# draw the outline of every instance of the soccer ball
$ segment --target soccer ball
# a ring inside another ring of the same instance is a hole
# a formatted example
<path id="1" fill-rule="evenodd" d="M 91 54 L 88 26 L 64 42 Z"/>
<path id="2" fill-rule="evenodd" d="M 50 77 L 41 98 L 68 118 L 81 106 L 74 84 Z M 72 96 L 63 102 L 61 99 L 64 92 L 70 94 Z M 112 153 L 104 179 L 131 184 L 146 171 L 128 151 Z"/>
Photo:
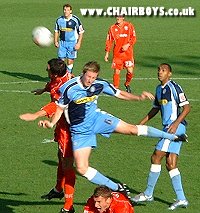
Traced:
<path id="1" fill-rule="evenodd" d="M 50 30 L 43 26 L 37 26 L 39 27 L 35 27 L 32 32 L 32 36 L 33 42 L 37 45 L 41 47 L 46 47 L 50 46 L 53 42 L 53 35 L 50 31 Z"/>

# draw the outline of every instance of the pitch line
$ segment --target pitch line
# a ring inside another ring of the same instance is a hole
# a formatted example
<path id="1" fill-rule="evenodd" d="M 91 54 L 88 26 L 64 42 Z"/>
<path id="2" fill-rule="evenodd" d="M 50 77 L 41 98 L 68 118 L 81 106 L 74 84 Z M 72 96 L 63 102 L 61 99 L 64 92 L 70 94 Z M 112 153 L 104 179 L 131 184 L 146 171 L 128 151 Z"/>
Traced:
<path id="1" fill-rule="evenodd" d="M 16 82 L 0 82 L 0 85 L 15 84 L 21 84 L 34 83 L 38 83 L 42 81 L 18 81 Z"/>
<path id="2" fill-rule="evenodd" d="M 0 92 L 11 93 L 28 93 L 32 94 L 31 91 L 27 91 L 17 90 L 1 90 L 0 88 Z M 195 102 L 199 102 L 200 100 L 198 99 L 189 99 L 189 101 Z M 110 96 L 103 94 L 100 96 L 110 97 Z"/>
<path id="3" fill-rule="evenodd" d="M 0 85 L 15 84 L 21 84 L 36 83 L 46 83 L 44 82 L 38 81 L 34 80 L 36 81 L 24 81 L 8 82 L 0 82 Z M 179 78 L 172 78 L 172 80 L 200 80 L 200 78 L 183 78 L 179 77 L 181 78 L 177 77 Z M 140 77 L 132 79 L 135 80 L 157 80 L 157 78 L 141 78 L 143 77 L 139 78 Z M 105 80 L 113 80 L 111 79 L 106 79 L 105 77 Z M 125 78 L 122 78 L 122 80 L 125 80 Z"/>
<path id="4" fill-rule="evenodd" d="M 31 91 L 27 91 L 17 90 L 1 90 L 0 88 L 0 92 L 14 93 L 31 93 Z"/>

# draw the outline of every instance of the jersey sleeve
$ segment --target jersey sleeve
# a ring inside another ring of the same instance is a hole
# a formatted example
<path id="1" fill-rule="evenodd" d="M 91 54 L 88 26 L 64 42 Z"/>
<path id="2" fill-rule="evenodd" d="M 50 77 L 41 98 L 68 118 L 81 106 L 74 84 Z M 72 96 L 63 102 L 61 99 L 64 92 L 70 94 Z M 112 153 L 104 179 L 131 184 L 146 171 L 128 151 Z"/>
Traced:
<path id="1" fill-rule="evenodd" d="M 184 106 L 185 105 L 189 104 L 189 102 L 183 90 L 180 85 L 176 84 L 175 88 L 177 92 L 177 102 L 180 107 Z"/>
<path id="2" fill-rule="evenodd" d="M 58 21 L 60 17 L 56 20 L 55 24 L 54 29 L 55 32 L 59 32 L 60 28 L 59 30 L 59 26 Z"/>
<path id="3" fill-rule="evenodd" d="M 45 111 L 48 117 L 52 117 L 56 110 L 57 106 L 55 102 L 51 102 L 49 103 L 41 108 L 41 109 Z"/>
<path id="4" fill-rule="evenodd" d="M 160 106 L 157 95 L 159 88 L 159 86 L 156 87 L 155 98 L 153 102 L 153 108 L 159 108 L 160 110 Z"/>
<path id="5" fill-rule="evenodd" d="M 112 47 L 113 41 L 114 39 L 112 33 L 112 28 L 111 26 L 107 34 L 106 41 L 105 50 L 106 52 L 110 52 L 110 51 Z"/>
<path id="6" fill-rule="evenodd" d="M 79 18 L 77 17 L 76 16 L 77 20 L 77 33 L 80 34 L 84 33 L 84 28 Z"/>
<path id="7" fill-rule="evenodd" d="M 102 80 L 103 86 L 103 91 L 101 91 L 105 94 L 112 96 L 116 96 L 118 91 L 118 89 L 116 89 L 113 85 L 108 82 L 104 80 Z"/>
<path id="8" fill-rule="evenodd" d="M 111 193 L 113 194 L 113 198 L 112 202 L 110 206 L 110 212 L 117 213 L 134 213 L 134 209 L 132 205 L 128 199 L 123 195 L 119 193 Z"/>
<path id="9" fill-rule="evenodd" d="M 63 108 L 67 107 L 68 103 L 69 105 L 70 99 L 68 97 L 68 92 L 65 85 L 61 86 L 59 89 L 60 97 L 56 103 L 59 107 Z"/>
<path id="10" fill-rule="evenodd" d="M 135 44 L 136 42 L 136 34 L 134 26 L 130 23 L 129 28 L 130 31 L 129 34 L 130 32 L 129 43 L 131 46 Z"/>

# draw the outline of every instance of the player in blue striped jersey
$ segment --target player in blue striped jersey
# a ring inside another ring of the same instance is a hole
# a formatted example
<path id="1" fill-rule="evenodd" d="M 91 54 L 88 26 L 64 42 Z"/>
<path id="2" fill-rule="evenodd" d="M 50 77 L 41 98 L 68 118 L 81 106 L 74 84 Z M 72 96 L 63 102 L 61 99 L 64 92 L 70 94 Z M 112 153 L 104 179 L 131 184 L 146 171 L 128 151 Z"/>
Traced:
<path id="1" fill-rule="evenodd" d="M 55 24 L 54 35 L 54 44 L 57 49 L 58 47 L 58 58 L 65 60 L 66 64 L 67 64 L 67 68 L 69 72 L 72 72 L 73 67 L 74 59 L 77 58 L 77 51 L 80 49 L 84 31 L 83 25 L 78 17 L 72 14 L 72 6 L 66 3 L 63 7 L 63 16 L 58 17 Z"/>
<path id="2" fill-rule="evenodd" d="M 155 116 L 160 110 L 163 128 L 163 131 L 168 132 L 174 134 L 185 134 L 186 130 L 186 123 L 185 118 L 190 111 L 190 107 L 189 102 L 186 97 L 180 85 L 171 80 L 172 70 L 170 64 L 162 63 L 158 68 L 158 80 L 162 83 L 156 87 L 156 92 L 155 99 L 153 108 L 150 111 L 142 120 L 139 124 L 143 125 L 149 120 Z M 161 169 L 161 162 L 164 157 L 166 158 L 166 167 L 169 173 L 171 180 L 173 188 L 176 194 L 176 202 L 172 204 L 169 208 L 169 210 L 173 210 L 179 207 L 188 207 L 188 202 L 184 194 L 181 178 L 180 172 L 177 166 L 178 157 L 181 149 L 182 142 L 178 143 L 168 139 L 160 139 L 157 144 L 154 152 L 151 158 L 151 166 L 149 174 L 148 179 L 146 190 L 133 198 L 132 197 L 132 201 L 136 202 L 153 201 L 153 196 L 154 188 L 160 175 Z"/>
<path id="3" fill-rule="evenodd" d="M 74 156 L 77 171 L 83 176 L 93 183 L 100 185 L 105 185 L 115 191 L 120 190 L 119 185 L 106 177 L 95 169 L 89 166 L 89 159 L 92 148 L 96 147 L 96 135 L 101 134 L 102 136 L 109 137 L 114 132 L 132 135 L 141 135 L 151 137 L 156 137 L 167 138 L 171 140 L 176 140 L 179 138 L 174 134 L 170 134 L 154 128 L 146 126 L 129 124 L 114 116 L 100 110 L 97 105 L 98 96 L 102 93 L 124 100 L 141 101 L 147 99 L 154 100 L 154 96 L 148 92 L 144 92 L 139 96 L 117 89 L 112 85 L 106 81 L 98 78 L 100 66 L 97 62 L 92 61 L 85 64 L 82 75 L 71 79 L 60 88 L 61 97 L 58 102 L 57 110 L 51 122 L 47 120 L 43 121 L 39 121 L 39 126 L 43 126 L 45 128 L 52 128 L 64 111 L 67 120 L 70 124 L 70 129 L 72 137 Z"/>

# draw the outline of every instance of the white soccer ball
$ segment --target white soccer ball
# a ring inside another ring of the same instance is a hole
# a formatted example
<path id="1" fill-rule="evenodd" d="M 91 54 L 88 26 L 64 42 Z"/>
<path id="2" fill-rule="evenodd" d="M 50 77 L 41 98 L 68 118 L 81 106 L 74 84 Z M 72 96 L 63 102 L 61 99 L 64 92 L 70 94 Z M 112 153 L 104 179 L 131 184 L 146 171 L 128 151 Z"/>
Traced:
<path id="1" fill-rule="evenodd" d="M 39 27 L 35 27 L 32 32 L 32 36 L 33 42 L 37 45 L 41 47 L 49 47 L 53 42 L 53 35 L 50 30 L 43 26 L 37 26 Z"/>

